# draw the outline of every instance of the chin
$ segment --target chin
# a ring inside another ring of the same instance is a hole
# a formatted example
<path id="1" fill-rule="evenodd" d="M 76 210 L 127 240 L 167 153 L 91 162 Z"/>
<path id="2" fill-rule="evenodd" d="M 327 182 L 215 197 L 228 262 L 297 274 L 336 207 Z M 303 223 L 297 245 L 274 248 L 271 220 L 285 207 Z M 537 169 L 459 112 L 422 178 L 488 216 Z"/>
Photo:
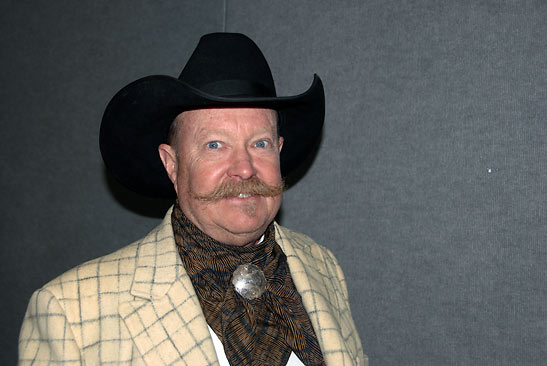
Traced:
<path id="1" fill-rule="evenodd" d="M 228 220 L 224 225 L 227 230 L 228 231 L 234 234 L 251 234 L 262 235 L 265 230 L 269 224 L 273 220 L 267 220 L 267 218 L 250 217 L 246 217 L 240 213 L 232 216 L 232 220 Z"/>
<path id="2" fill-rule="evenodd" d="M 246 204 L 240 200 L 235 200 L 236 202 L 230 200 L 222 202 L 217 208 L 217 219 L 220 224 L 222 221 L 224 227 L 233 233 L 254 233 L 261 230 L 260 236 L 276 215 L 272 214 L 271 207 L 263 202 L 259 202 L 265 198 L 261 197 L 259 198 L 253 198 L 249 200 L 252 204 Z"/>

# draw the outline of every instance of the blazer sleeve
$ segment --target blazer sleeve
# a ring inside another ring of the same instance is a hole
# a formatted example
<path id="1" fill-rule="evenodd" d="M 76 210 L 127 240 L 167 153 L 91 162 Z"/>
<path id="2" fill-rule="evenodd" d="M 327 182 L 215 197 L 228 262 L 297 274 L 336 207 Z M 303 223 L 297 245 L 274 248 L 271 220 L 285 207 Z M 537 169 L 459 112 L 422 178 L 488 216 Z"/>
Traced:
<path id="1" fill-rule="evenodd" d="M 62 307 L 59 302 L 52 293 L 45 289 L 39 289 L 32 296 L 29 303 L 22 326 L 19 338 L 19 366 L 34 365 L 38 366 L 43 365 L 48 365 L 79 366 L 83 364 L 80 349 L 75 339 L 73 332 Z"/>

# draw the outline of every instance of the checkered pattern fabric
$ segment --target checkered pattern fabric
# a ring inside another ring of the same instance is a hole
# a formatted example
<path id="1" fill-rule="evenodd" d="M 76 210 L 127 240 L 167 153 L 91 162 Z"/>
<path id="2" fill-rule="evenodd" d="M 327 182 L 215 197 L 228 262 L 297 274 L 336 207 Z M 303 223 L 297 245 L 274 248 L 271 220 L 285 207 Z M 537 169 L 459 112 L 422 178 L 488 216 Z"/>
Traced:
<path id="1" fill-rule="evenodd" d="M 169 365 L 219 365 L 202 310 L 190 280 L 185 271 L 174 243 L 170 209 L 163 222 L 143 239 L 108 255 L 83 264 L 63 274 L 35 292 L 30 301 L 21 330 L 19 344 L 19 365 L 146 365 L 150 366 Z M 276 225 L 276 240 L 285 253 L 294 283 L 301 296 L 319 341 L 327 366 L 368 365 L 351 316 L 344 276 L 333 255 L 326 249 L 316 244 L 309 238 Z"/>

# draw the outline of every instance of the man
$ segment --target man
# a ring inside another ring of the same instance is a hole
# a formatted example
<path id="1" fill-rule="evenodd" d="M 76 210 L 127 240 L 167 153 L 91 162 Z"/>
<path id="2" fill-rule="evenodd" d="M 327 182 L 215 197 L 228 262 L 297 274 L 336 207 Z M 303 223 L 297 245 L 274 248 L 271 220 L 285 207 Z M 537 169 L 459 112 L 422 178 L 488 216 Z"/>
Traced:
<path id="1" fill-rule="evenodd" d="M 177 199 L 160 225 L 144 238 L 116 252 L 81 265 L 55 279 L 33 294 L 21 331 L 19 349 L 20 365 L 286 365 L 367 365 L 351 315 L 344 276 L 333 255 L 304 235 L 290 231 L 272 222 L 281 205 L 284 177 L 298 166 L 319 138 L 324 116 L 324 97 L 322 85 L 317 75 L 308 91 L 295 97 L 277 97 L 269 66 L 257 46 L 246 35 L 217 33 L 202 38 L 178 79 L 165 76 L 149 76 L 130 84 L 117 93 L 106 109 L 101 127 L 100 142 L 103 159 L 110 172 L 123 184 L 140 193 Z"/>

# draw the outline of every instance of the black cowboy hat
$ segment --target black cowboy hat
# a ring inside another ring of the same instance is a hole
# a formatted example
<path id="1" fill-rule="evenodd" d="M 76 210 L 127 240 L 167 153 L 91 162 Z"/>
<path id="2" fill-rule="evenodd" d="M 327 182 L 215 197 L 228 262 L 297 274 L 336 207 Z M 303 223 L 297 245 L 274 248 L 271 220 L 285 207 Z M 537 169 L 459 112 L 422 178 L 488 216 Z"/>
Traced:
<path id="1" fill-rule="evenodd" d="M 100 150 L 106 166 L 112 175 L 130 190 L 149 196 L 169 198 L 175 196 L 174 188 L 165 171 L 156 148 L 162 143 L 166 143 L 170 125 L 177 115 L 188 110 L 216 107 L 259 107 L 277 110 L 280 135 L 285 139 L 280 158 L 282 175 L 286 177 L 306 158 L 320 136 L 324 119 L 324 92 L 320 78 L 315 74 L 312 84 L 306 92 L 292 97 L 277 97 L 270 69 L 261 51 L 253 41 L 243 34 L 225 33 L 204 34 L 178 78 L 160 75 L 144 77 L 122 88 L 112 99 L 105 110 L 100 130 Z"/>

